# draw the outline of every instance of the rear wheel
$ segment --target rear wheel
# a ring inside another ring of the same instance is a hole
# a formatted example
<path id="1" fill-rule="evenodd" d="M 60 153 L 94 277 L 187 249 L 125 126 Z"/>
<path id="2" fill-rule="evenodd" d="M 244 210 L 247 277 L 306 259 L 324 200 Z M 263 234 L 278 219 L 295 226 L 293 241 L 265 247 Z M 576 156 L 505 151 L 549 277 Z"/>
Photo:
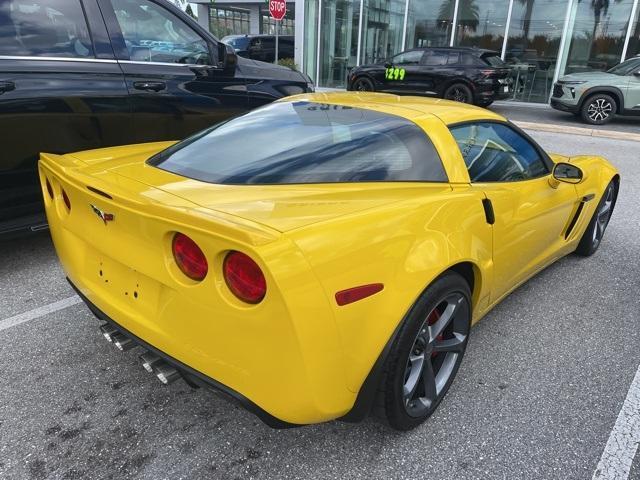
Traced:
<path id="1" fill-rule="evenodd" d="M 359 77 L 354 81 L 352 86 L 352 90 L 357 91 L 374 91 L 375 89 L 373 83 L 369 78 L 365 77 Z"/>
<path id="2" fill-rule="evenodd" d="M 583 120 L 587 123 L 595 125 L 601 125 L 609 122 L 617 111 L 617 103 L 613 97 L 607 94 L 595 94 L 587 99 L 582 106 L 580 113 Z"/>
<path id="3" fill-rule="evenodd" d="M 451 100 L 463 103 L 472 103 L 473 99 L 473 95 L 471 89 L 466 85 L 461 83 L 457 83 L 448 87 L 445 91 L 443 97 L 448 100 Z"/>
<path id="4" fill-rule="evenodd" d="M 459 274 L 447 272 L 433 283 L 423 294 L 407 315 L 389 354 L 383 378 L 381 382 L 377 404 L 377 413 L 385 419 L 392 428 L 399 430 L 409 430 L 421 424 L 433 413 L 447 392 L 457 372 L 465 352 L 470 328 L 471 312 L 470 291 L 467 283 Z"/>
<path id="5" fill-rule="evenodd" d="M 610 182 L 607 187 L 586 230 L 585 230 L 576 250 L 576 253 L 582 256 L 589 256 L 596 252 L 601 243 L 615 205 L 616 195 L 616 187 L 613 182 Z"/>

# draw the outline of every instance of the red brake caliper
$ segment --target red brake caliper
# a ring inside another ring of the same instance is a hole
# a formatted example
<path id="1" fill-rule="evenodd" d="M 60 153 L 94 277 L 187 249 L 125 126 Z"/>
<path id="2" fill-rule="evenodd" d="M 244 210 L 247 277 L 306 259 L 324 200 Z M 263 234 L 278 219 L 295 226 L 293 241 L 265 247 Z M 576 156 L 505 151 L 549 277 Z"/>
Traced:
<path id="1" fill-rule="evenodd" d="M 440 317 L 441 316 L 439 312 L 435 309 L 430 313 L 430 314 L 428 318 L 427 319 L 427 324 L 430 326 L 436 323 L 437 321 Z M 435 338 L 439 341 L 443 339 L 443 333 L 441 333 Z M 437 352 L 432 352 L 431 354 L 431 358 L 434 358 L 437 354 Z"/>

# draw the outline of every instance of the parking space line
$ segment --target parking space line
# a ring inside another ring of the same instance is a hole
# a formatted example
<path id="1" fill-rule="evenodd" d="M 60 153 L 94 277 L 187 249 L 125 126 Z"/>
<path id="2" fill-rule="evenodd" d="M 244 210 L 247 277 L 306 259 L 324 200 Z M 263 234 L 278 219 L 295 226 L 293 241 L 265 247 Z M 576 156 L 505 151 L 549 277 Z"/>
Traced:
<path id="1" fill-rule="evenodd" d="M 639 367 L 632 382 L 625 400 L 596 469 L 591 479 L 622 480 L 628 479 L 634 457 L 640 443 L 640 367 Z"/>
<path id="2" fill-rule="evenodd" d="M 44 316 L 57 311 L 64 309 L 82 302 L 82 300 L 77 296 L 75 295 L 31 310 L 2 320 L 0 320 L 0 331 L 10 328 L 15 326 Z"/>

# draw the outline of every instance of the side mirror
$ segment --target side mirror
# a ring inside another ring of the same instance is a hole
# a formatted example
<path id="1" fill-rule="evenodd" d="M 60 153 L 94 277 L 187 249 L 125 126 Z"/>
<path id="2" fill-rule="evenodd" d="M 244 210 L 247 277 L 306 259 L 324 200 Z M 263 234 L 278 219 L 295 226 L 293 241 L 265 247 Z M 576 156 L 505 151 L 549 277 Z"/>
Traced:
<path id="1" fill-rule="evenodd" d="M 228 73 L 234 72 L 236 68 L 237 64 L 237 56 L 234 49 L 229 45 L 222 43 L 218 43 L 218 55 L 219 63 L 224 71 Z"/>
<path id="2" fill-rule="evenodd" d="M 572 184 L 576 184 L 580 183 L 583 179 L 583 173 L 581 169 L 574 165 L 568 163 L 560 162 L 555 165 L 553 169 L 553 178 L 561 182 Z"/>
<path id="3" fill-rule="evenodd" d="M 637 77 L 640 77 L 640 70 L 635 72 L 632 74 Z"/>

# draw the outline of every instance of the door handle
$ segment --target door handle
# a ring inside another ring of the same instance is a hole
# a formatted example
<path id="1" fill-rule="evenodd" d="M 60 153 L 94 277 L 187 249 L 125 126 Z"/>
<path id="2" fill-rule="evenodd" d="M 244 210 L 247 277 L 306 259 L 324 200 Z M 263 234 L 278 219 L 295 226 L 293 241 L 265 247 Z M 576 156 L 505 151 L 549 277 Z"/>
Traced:
<path id="1" fill-rule="evenodd" d="M 10 91 L 15 90 L 15 83 L 10 81 L 0 81 L 0 94 Z"/>
<path id="2" fill-rule="evenodd" d="M 160 91 L 166 89 L 166 84 L 163 82 L 143 81 L 139 81 L 133 83 L 135 89 L 140 90 L 159 92 Z"/>

